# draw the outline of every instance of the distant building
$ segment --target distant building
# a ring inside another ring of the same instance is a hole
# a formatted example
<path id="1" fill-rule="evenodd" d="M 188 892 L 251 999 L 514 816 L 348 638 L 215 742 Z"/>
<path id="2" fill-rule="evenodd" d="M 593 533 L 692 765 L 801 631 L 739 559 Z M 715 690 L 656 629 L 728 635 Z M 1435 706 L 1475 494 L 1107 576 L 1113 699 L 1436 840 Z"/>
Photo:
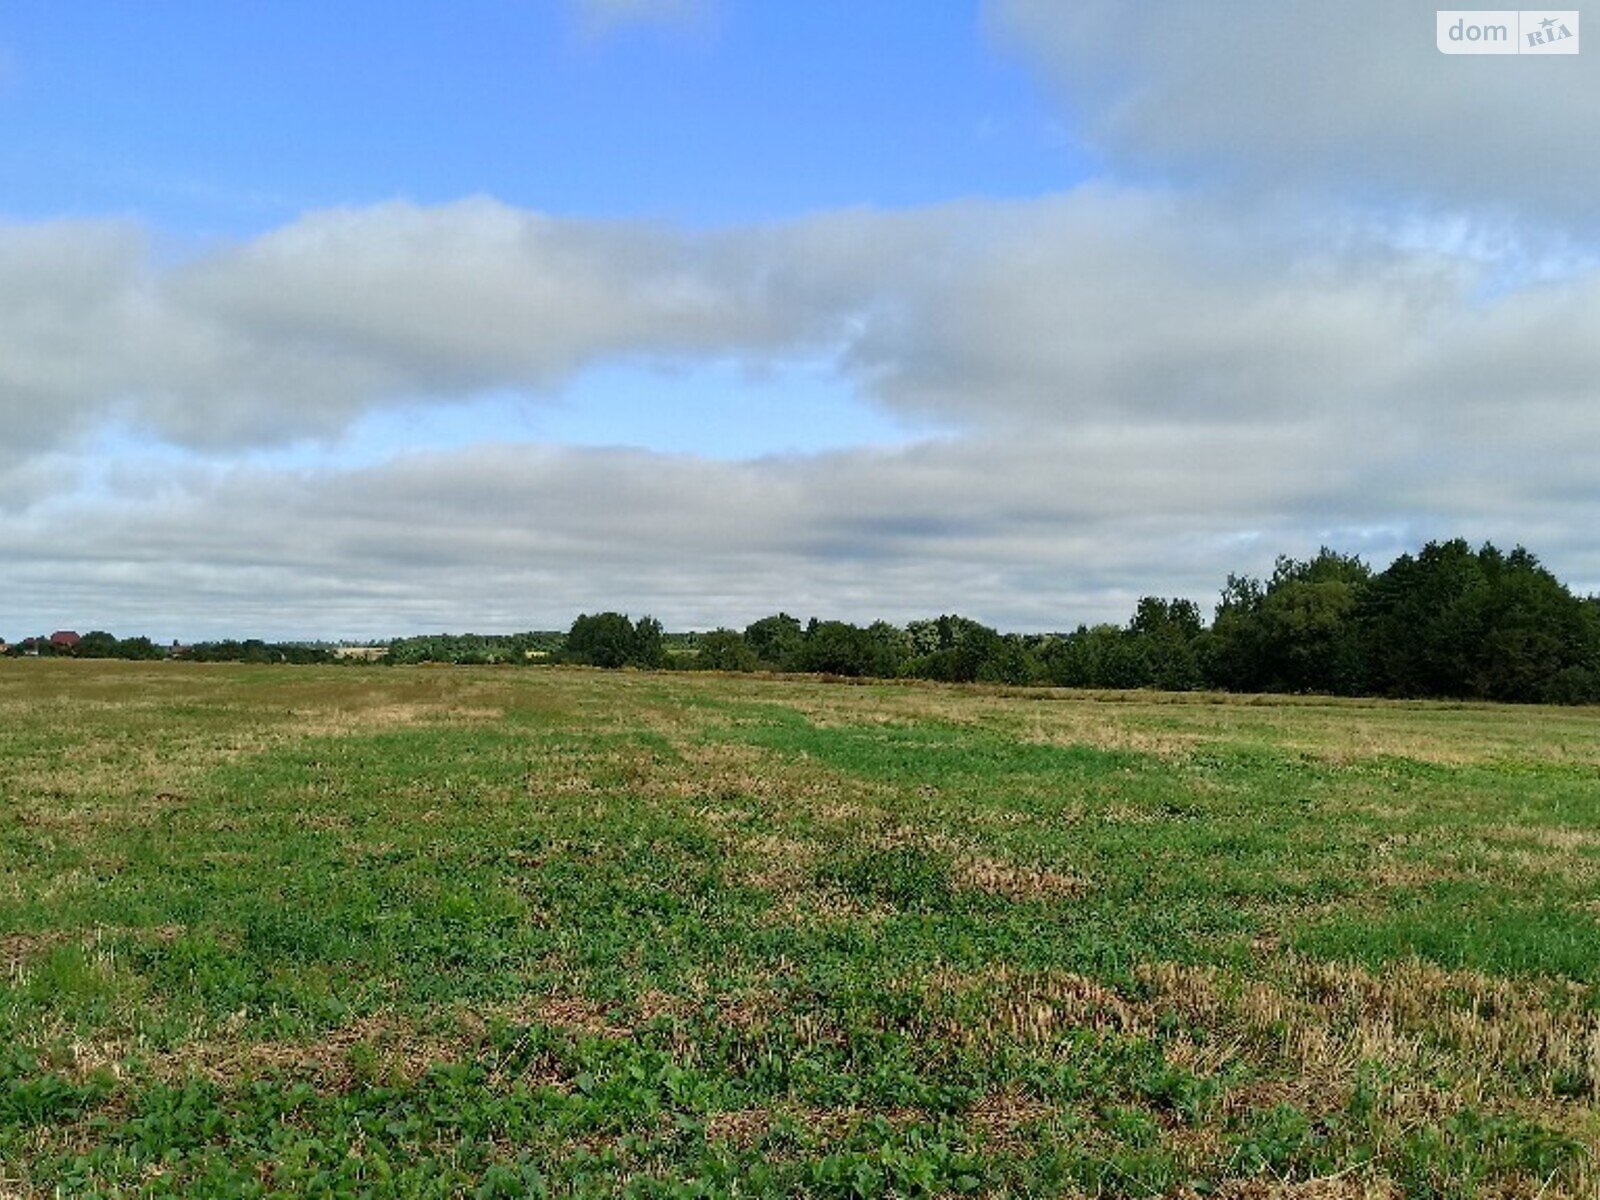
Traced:
<path id="1" fill-rule="evenodd" d="M 82 639 L 76 631 L 64 630 L 53 632 L 48 640 L 53 649 L 70 652 L 76 649 Z"/>

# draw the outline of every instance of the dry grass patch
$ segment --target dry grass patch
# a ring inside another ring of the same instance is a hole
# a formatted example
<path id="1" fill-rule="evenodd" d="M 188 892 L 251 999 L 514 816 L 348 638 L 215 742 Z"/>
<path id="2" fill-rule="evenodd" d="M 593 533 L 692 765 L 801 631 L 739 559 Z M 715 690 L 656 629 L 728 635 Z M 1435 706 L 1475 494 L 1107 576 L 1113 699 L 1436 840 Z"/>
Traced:
<path id="1" fill-rule="evenodd" d="M 1600 852 L 1600 829 L 1565 826 L 1531 825 L 1490 825 L 1477 831 L 1480 836 L 1486 839 L 1520 845 L 1531 843 L 1538 847 L 1565 852 Z"/>
<path id="2" fill-rule="evenodd" d="M 956 859 L 952 874 L 952 881 L 956 888 L 1001 896 L 1016 901 L 1072 898 L 1084 895 L 1089 889 L 1089 881 L 1079 876 L 1036 865 L 1022 865 L 978 854 L 974 854 Z"/>
<path id="3" fill-rule="evenodd" d="M 719 806 L 734 805 L 765 820 L 802 820 L 806 822 L 847 823 L 880 813 L 898 793 L 891 786 L 833 770 L 812 761 L 797 763 L 752 745 L 698 742 L 677 747 L 683 760 L 669 778 L 650 781 L 657 792 L 710 803 Z"/>
<path id="4" fill-rule="evenodd" d="M 1217 1200 L 1400 1200 L 1402 1193 L 1392 1181 L 1380 1174 L 1349 1173 L 1295 1182 L 1261 1179 L 1227 1181 L 1213 1194 Z M 1187 1197 L 1195 1194 L 1186 1191 L 1183 1195 Z"/>
<path id="5" fill-rule="evenodd" d="M 866 901 L 832 889 L 808 887 L 800 890 L 781 888 L 775 889 L 774 903 L 757 917 L 758 922 L 765 927 L 816 928 L 859 922 L 869 926 L 879 925 L 896 914 L 894 907 L 886 903 Z"/>
<path id="6" fill-rule="evenodd" d="M 269 1040 L 248 1042 L 227 1038 L 203 1039 L 147 1056 L 125 1047 L 113 1070 L 120 1074 L 127 1063 L 136 1062 L 153 1077 L 172 1084 L 199 1077 L 226 1088 L 267 1074 L 308 1080 L 324 1091 L 341 1092 L 373 1083 L 412 1084 L 440 1065 L 474 1059 L 484 1048 L 484 1026 L 464 1013 L 431 1022 L 391 1012 L 373 1013 L 327 1031 L 315 1040 Z"/>
<path id="7" fill-rule="evenodd" d="M 708 1141 L 721 1141 L 741 1150 L 759 1145 L 782 1122 L 791 1122 L 824 1142 L 841 1139 L 867 1121 L 880 1120 L 895 1128 L 931 1121 L 931 1114 L 914 1107 L 878 1110 L 855 1108 L 824 1108 L 789 1104 L 712 1113 L 707 1119 L 704 1132 Z M 1014 1088 L 985 1095 L 961 1116 L 963 1126 L 981 1137 L 992 1151 L 1018 1152 L 1027 1148 L 1027 1141 L 1019 1135 L 1030 1126 L 1052 1119 L 1060 1111 L 1056 1106 L 1028 1097 Z"/>
<path id="8" fill-rule="evenodd" d="M 514 1023 L 525 1024 L 537 1023 L 582 1035 L 614 1039 L 628 1038 L 634 1034 L 634 1025 L 620 1021 L 607 1007 L 587 998 L 572 996 L 531 998 L 523 1003 L 493 1010 L 496 1016 Z"/>
<path id="9" fill-rule="evenodd" d="M 754 834 L 729 837 L 729 844 L 747 864 L 737 875 L 742 882 L 763 890 L 788 893 L 809 883 L 814 865 L 820 855 L 820 849 L 815 843 L 777 834 Z"/>
<path id="10" fill-rule="evenodd" d="M 501 721 L 505 715 L 504 707 L 474 706 L 439 701 L 435 702 L 396 702 L 348 707 L 319 708 L 290 711 L 286 727 L 301 737 L 347 736 L 376 731 L 434 725 L 480 725 Z"/>
<path id="11" fill-rule="evenodd" d="M 17 982 L 21 981 L 22 974 L 32 960 L 56 946 L 72 941 L 75 937 L 70 931 L 52 930 L 36 932 L 0 934 L 0 969 Z"/>
<path id="12" fill-rule="evenodd" d="M 1005 1152 L 1020 1152 L 1027 1143 L 1020 1135 L 1023 1131 L 1055 1117 L 1060 1111 L 1058 1107 L 1029 1096 L 1016 1087 L 987 1093 L 964 1115 L 963 1121 L 968 1128 L 981 1135 L 990 1148 Z"/>
<path id="13" fill-rule="evenodd" d="M 1038 715 L 1018 732 L 1018 740 L 1024 744 L 1070 748 L 1087 746 L 1100 750 L 1148 755 L 1168 762 L 1182 762 L 1209 739 L 1202 732 L 1183 730 L 1158 730 L 1139 725 L 1133 714 L 1110 709 L 1100 712 L 1085 708 L 1063 713 L 1049 713 L 1055 720 L 1047 721 Z"/>
<path id="14" fill-rule="evenodd" d="M 941 1035 L 959 1044 L 1053 1044 L 1069 1031 L 1088 1028 L 1163 1040 L 1174 1063 L 1199 1066 L 1192 1043 L 1171 1035 L 1166 1014 L 1177 1014 L 1188 1026 L 1205 1030 L 1226 1056 L 1240 1055 L 1277 1081 L 1256 1086 L 1335 1098 L 1347 1094 L 1364 1064 L 1382 1064 L 1415 1079 L 1452 1079 L 1453 1104 L 1526 1095 L 1552 1108 L 1600 1103 L 1600 1016 L 1586 987 L 1551 980 L 1537 987 L 1415 961 L 1395 964 L 1381 975 L 1350 965 L 1289 958 L 1268 978 L 1245 978 L 1212 968 L 1153 962 L 1136 971 L 1143 995 L 1129 996 L 1091 978 L 1068 972 L 1019 972 L 1003 965 L 978 973 L 937 972 L 923 981 L 930 1013 L 960 1014 L 938 1017 Z M 976 1013 L 961 997 L 983 997 Z"/>

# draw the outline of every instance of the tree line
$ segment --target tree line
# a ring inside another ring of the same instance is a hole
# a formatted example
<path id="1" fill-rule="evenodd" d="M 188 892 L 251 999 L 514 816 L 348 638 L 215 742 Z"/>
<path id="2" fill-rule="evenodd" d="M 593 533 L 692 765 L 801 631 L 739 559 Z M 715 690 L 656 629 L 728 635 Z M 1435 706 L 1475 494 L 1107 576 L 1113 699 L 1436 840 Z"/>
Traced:
<path id="1" fill-rule="evenodd" d="M 881 620 L 868 625 L 774 614 L 744 627 L 688 636 L 677 646 L 649 616 L 634 622 L 620 613 L 585 614 L 577 619 L 558 658 L 597 666 L 823 673 L 828 675 L 1099 688 L 1221 689 L 1230 691 L 1488 699 L 1508 702 L 1600 703 L 1600 598 L 1576 596 L 1522 547 L 1504 553 L 1489 543 L 1476 550 L 1460 539 L 1431 543 L 1375 574 L 1361 559 L 1325 548 L 1308 561 L 1281 557 L 1269 578 L 1230 575 L 1209 626 L 1193 600 L 1144 597 L 1125 624 L 1081 625 L 1069 634 L 1007 635 L 968 617 L 948 615 L 898 626 Z"/>
<path id="2" fill-rule="evenodd" d="M 144 636 L 121 638 L 102 630 L 95 630 L 65 643 L 43 636 L 29 638 L 6 647 L 5 654 L 10 657 L 66 657 L 82 659 L 117 659 L 135 661 L 151 661 L 176 658 L 202 662 L 222 662 L 314 664 L 335 661 L 334 651 L 324 645 L 294 642 L 267 642 L 260 639 L 227 640 L 181 645 L 163 646 Z"/>
<path id="3" fill-rule="evenodd" d="M 518 664 L 564 662 L 611 668 L 802 672 L 842 676 L 1098 688 L 1220 689 L 1230 691 L 1488 699 L 1513 702 L 1600 703 L 1600 597 L 1578 597 L 1521 546 L 1508 552 L 1459 540 L 1432 542 L 1376 573 L 1361 559 L 1325 548 L 1307 561 L 1281 557 L 1268 578 L 1229 575 L 1209 624 L 1193 600 L 1150 596 L 1139 600 L 1126 624 L 1081 625 L 1066 634 L 1006 634 L 966 616 L 946 615 L 901 625 L 797 618 L 781 611 L 736 629 L 696 633 L 668 633 L 657 619 L 609 612 L 580 615 L 565 633 L 550 631 L 502 635 L 440 634 L 394 639 L 383 648 L 387 663 Z M 96 630 L 64 648 L 36 638 L 7 652 L 143 659 L 166 657 L 259 663 L 319 663 L 339 660 L 328 644 L 225 640 L 165 649 L 144 638 L 119 639 Z"/>
<path id="4" fill-rule="evenodd" d="M 157 660 L 168 656 L 168 650 L 143 636 L 120 639 L 105 631 L 95 630 L 79 638 L 74 633 L 66 643 L 44 635 L 28 638 L 14 644 L 6 645 L 5 654 L 11 657 L 29 656 L 44 657 L 115 658 L 133 660 Z"/>

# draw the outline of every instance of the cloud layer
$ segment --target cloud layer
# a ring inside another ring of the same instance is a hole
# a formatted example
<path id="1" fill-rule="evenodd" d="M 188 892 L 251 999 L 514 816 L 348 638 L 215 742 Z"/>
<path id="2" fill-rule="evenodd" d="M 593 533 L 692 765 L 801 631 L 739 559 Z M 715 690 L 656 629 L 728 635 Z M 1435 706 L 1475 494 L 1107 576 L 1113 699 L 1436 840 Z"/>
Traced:
<path id="1" fill-rule="evenodd" d="M 431 208 L 402 204 L 315 213 L 253 240 L 176 256 L 132 224 L 49 223 L 0 229 L 0 397 L 8 428 L 0 468 L 11 617 L 182 632 L 369 633 L 437 626 L 563 624 L 577 609 L 626 604 L 686 625 L 748 619 L 780 604 L 863 617 L 961 608 L 1001 624 L 1040 629 L 1123 615 L 1139 590 L 1208 597 L 1226 572 L 1329 541 L 1382 556 L 1418 537 L 1452 533 L 1526 541 L 1580 585 L 1600 581 L 1600 561 L 1579 532 L 1600 516 L 1589 451 L 1600 434 L 1592 381 L 1600 377 L 1600 275 L 1588 271 L 1510 288 L 1481 257 L 1419 246 L 1358 223 L 1165 192 L 1092 186 L 1034 202 L 968 202 L 904 212 L 848 211 L 766 226 L 693 233 L 667 227 L 554 218 L 483 199 Z M 241 466 L 238 451 L 339 434 L 364 414 L 393 404 L 451 404 L 510 388 L 539 403 L 586 366 L 622 361 L 675 367 L 712 357 L 774 370 L 823 358 L 869 403 L 942 422 L 955 434 L 899 448 L 727 463 L 648 451 L 506 444 L 489 429 L 475 448 L 413 454 L 376 467 L 311 470 Z M 83 438 L 114 423 L 190 450 L 179 468 L 138 459 L 106 468 Z"/>
<path id="2" fill-rule="evenodd" d="M 1299 191 L 1451 209 L 1473 209 L 1594 231 L 1600 159 L 1585 151 L 1591 115 L 1600 108 L 1600 77 L 1583 57 L 1447 56 L 1436 51 L 1433 0 L 1243 0 L 1198 4 L 1182 0 L 992 0 L 985 13 L 992 31 L 1028 56 L 1064 94 L 1081 122 L 1080 134 L 1121 167 L 1159 178 L 1229 180 L 1280 195 Z"/>
<path id="3" fill-rule="evenodd" d="M 1508 542 L 1527 537 L 1566 573 L 1600 579 L 1600 557 L 1568 517 L 1600 506 L 1582 451 L 1537 461 L 1470 459 L 1457 470 L 1427 469 L 1427 456 L 1361 444 L 1373 433 L 1328 422 L 1314 432 L 1184 428 L 1008 433 L 905 447 L 736 463 L 633 450 L 495 444 L 407 456 L 368 469 L 328 472 L 126 466 L 112 472 L 100 496 L 54 501 L 4 525 L 8 604 L 18 612 L 60 614 L 60 621 L 175 634 L 373 635 L 434 628 L 514 628 L 564 625 L 576 612 L 610 606 L 657 613 L 677 628 L 743 622 L 778 608 L 858 618 L 917 616 L 957 609 L 1012 628 L 1055 629 L 1092 619 L 1124 620 L 1140 590 L 1212 598 L 1228 569 L 1266 569 L 1279 550 L 1310 552 L 1324 539 L 1383 560 L 1424 536 L 1460 531 Z"/>
<path id="4" fill-rule="evenodd" d="M 500 388 L 547 398 L 580 369 L 609 361 L 679 364 L 732 356 L 760 367 L 826 356 L 874 402 L 970 424 L 1201 423 L 1311 418 L 1333 407 L 1391 413 L 1398 393 L 1419 404 L 1447 391 L 1450 414 L 1515 393 L 1542 403 L 1583 402 L 1599 356 L 1584 336 L 1597 313 L 1594 272 L 1488 296 L 1486 267 L 1470 258 L 1406 247 L 1334 221 L 1292 223 L 1173 194 L 1092 187 L 1031 202 L 974 202 L 896 213 L 846 212 L 764 227 L 692 235 L 672 228 L 553 218 L 482 199 L 428 209 L 402 204 L 316 213 L 256 239 L 169 263 L 157 259 L 143 230 L 124 224 L 49 224 L 0 227 L 0 383 L 12 452 L 57 448 L 112 415 L 179 445 L 234 449 L 337 434 L 370 409 L 422 401 L 451 404 Z"/>
<path id="5" fill-rule="evenodd" d="M 112 409 L 168 440 L 194 446 L 240 447 L 336 433 L 369 407 L 423 398 L 447 402 L 508 385 L 543 394 L 585 363 L 610 358 L 782 352 L 828 338 L 849 307 L 847 297 L 817 292 L 800 230 L 783 246 L 739 234 L 699 238 L 666 229 L 552 218 L 480 199 L 429 209 L 399 203 L 361 210 L 319 212 L 251 241 L 165 265 L 155 260 L 147 233 L 129 224 L 68 222 L 0 228 L 0 304 L 17 317 L 0 325 L 0 395 L 15 418 L 14 442 L 26 447 L 55 443 Z M 851 254 L 850 235 L 842 232 L 835 249 Z"/>

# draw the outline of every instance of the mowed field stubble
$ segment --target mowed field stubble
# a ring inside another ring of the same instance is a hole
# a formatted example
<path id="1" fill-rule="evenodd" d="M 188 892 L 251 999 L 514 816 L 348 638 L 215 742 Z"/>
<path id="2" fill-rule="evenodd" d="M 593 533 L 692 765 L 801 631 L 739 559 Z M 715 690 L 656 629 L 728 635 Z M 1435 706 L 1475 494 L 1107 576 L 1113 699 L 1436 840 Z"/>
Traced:
<path id="1" fill-rule="evenodd" d="M 924 1195 L 1591 1197 L 1600 1192 L 1600 711 L 1579 709 L 1030 691 L 560 669 L 290 668 L 0 660 L 0 1195 Z"/>

